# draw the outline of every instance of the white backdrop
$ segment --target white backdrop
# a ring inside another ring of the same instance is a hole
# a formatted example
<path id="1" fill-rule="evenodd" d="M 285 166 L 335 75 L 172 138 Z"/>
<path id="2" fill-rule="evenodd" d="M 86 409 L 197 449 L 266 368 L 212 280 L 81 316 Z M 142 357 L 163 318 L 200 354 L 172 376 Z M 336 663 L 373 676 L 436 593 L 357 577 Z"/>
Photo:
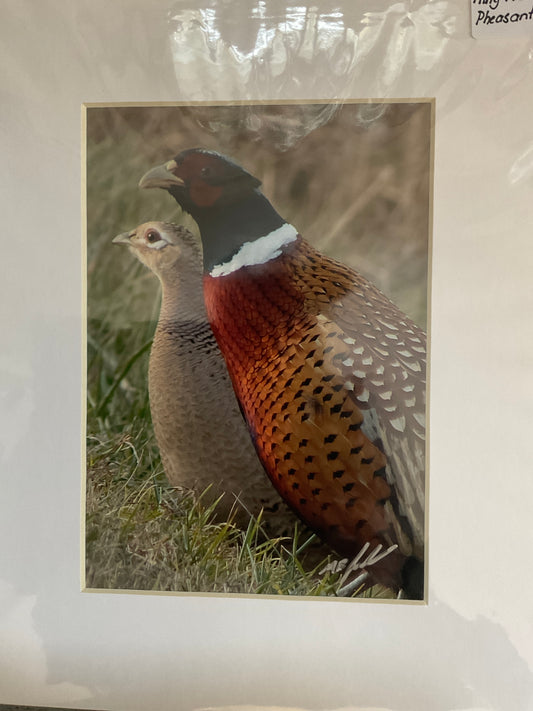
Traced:
<path id="1" fill-rule="evenodd" d="M 0 27 L 2 278 L 0 282 L 1 347 L 0 646 L 0 702 L 110 709 L 176 709 L 245 704 L 297 706 L 315 709 L 380 707 L 394 711 L 481 709 L 533 709 L 533 574 L 532 569 L 533 425 L 533 200 L 533 36 L 511 40 L 473 40 L 469 35 L 468 1 L 324 2 L 323 14 L 273 1 L 201 2 L 70 0 L 4 0 Z M 80 449 L 82 330 L 80 120 L 82 102 L 288 98 L 407 97 L 436 97 L 436 130 L 431 330 L 429 606 L 416 606 L 322 600 L 252 599 L 80 593 Z"/>

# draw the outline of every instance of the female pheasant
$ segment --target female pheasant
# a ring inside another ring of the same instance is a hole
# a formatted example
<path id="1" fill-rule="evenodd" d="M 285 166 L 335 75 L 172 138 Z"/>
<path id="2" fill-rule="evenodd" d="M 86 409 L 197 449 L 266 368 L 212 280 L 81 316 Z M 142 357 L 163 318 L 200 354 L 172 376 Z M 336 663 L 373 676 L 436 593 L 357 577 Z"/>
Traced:
<path id="1" fill-rule="evenodd" d="M 198 223 L 203 243 L 204 295 L 208 317 L 225 360 L 260 459 L 276 489 L 301 519 L 342 555 L 353 557 L 364 552 L 389 552 L 367 570 L 373 579 L 402 591 L 405 597 L 421 600 L 424 591 L 425 333 L 360 274 L 315 250 L 282 218 L 259 190 L 260 181 L 228 158 L 209 150 L 191 149 L 147 173 L 140 181 L 140 188 L 164 187 Z"/>
<path id="2" fill-rule="evenodd" d="M 210 487 L 205 499 L 212 501 L 222 496 L 216 511 L 226 518 L 232 510 L 238 523 L 245 523 L 249 513 L 256 516 L 264 509 L 264 524 L 270 534 L 285 535 L 293 531 L 295 519 L 271 485 L 252 445 L 247 428 L 238 406 L 224 362 L 208 322 L 202 294 L 201 249 L 195 237 L 184 227 L 158 222 L 149 222 L 114 238 L 113 243 L 127 245 L 134 255 L 157 275 L 162 285 L 162 299 L 159 319 L 152 346 L 149 365 L 149 391 L 152 420 L 165 472 L 171 484 L 202 493 Z"/>

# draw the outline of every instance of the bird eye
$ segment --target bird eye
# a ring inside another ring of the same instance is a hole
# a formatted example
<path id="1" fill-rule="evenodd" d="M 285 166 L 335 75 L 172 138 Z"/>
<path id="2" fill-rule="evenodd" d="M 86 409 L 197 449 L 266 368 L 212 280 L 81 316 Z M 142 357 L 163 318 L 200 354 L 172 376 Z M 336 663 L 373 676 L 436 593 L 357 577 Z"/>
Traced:
<path id="1" fill-rule="evenodd" d="M 211 166 L 205 166 L 201 169 L 200 173 L 202 177 L 206 177 L 207 178 L 212 177 L 213 173 L 213 170 Z"/>
<path id="2" fill-rule="evenodd" d="M 149 230 L 146 234 L 146 240 L 151 243 L 154 243 L 160 240 L 160 236 L 158 232 L 154 230 Z"/>

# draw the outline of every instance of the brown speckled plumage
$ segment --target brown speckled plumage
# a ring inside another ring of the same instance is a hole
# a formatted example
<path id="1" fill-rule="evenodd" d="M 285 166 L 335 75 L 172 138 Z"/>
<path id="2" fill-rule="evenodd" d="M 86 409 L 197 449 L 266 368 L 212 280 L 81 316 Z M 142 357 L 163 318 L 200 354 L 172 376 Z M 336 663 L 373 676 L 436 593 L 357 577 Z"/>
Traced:
<path id="1" fill-rule="evenodd" d="M 425 414 L 425 363 L 426 341 L 424 332 L 360 274 L 318 252 L 282 219 L 258 189 L 259 181 L 232 161 L 214 152 L 191 148 L 164 165 L 149 171 L 140 182 L 142 187 L 165 187 L 199 224 L 204 250 L 204 292 L 209 320 L 219 344 L 260 457 L 275 487 L 299 516 L 339 553 L 352 558 L 362 550 L 392 550 L 370 570 L 371 578 L 420 599 L 424 590 Z"/>
<path id="2" fill-rule="evenodd" d="M 366 543 L 388 547 L 397 543 L 400 555 L 392 553 L 380 581 L 392 586 L 404 556 L 422 556 L 424 532 L 424 412 L 425 334 L 366 279 L 318 253 L 300 238 L 279 257 L 266 265 L 246 266 L 225 277 L 203 277 L 208 314 L 255 441 L 258 453 L 280 494 L 310 527 L 342 554 L 351 557 Z"/>
<path id="3" fill-rule="evenodd" d="M 159 277 L 162 287 L 162 300 L 160 314 L 150 355 L 149 376 L 150 405 L 154 429 L 166 475 L 172 484 L 201 492 L 211 485 L 207 500 L 211 501 L 225 494 L 217 509 L 222 516 L 227 515 L 238 499 L 237 521 L 244 522 L 247 512 L 257 516 L 263 507 L 266 529 L 277 534 L 290 532 L 294 525 L 294 515 L 286 507 L 274 490 L 259 461 L 237 403 L 225 365 L 207 319 L 202 293 L 200 247 L 192 234 L 184 227 L 152 221 L 114 239 L 118 243 L 127 244 L 135 255 Z"/>

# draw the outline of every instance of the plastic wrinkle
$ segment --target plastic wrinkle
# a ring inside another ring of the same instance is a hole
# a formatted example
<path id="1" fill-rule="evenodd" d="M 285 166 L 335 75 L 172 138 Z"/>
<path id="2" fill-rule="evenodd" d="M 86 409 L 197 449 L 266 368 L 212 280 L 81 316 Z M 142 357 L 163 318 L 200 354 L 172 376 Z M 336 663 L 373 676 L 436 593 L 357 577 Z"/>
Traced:
<path id="1" fill-rule="evenodd" d="M 300 98 L 317 97 L 327 85 L 339 99 L 354 95 L 354 88 L 367 87 L 367 96 L 390 96 L 401 77 L 407 73 L 430 71 L 441 61 L 451 38 L 458 28 L 453 3 L 443 0 L 439 2 L 421 2 L 377 3 L 370 13 L 357 8 L 320 12 L 316 7 L 296 6 L 279 15 L 267 14 L 265 3 L 259 3 L 251 9 L 246 24 L 239 15 L 229 15 L 218 5 L 204 9 L 184 8 L 182 2 L 170 15 L 170 46 L 180 92 L 193 100 L 215 100 L 230 95 L 245 99 L 286 96 L 288 90 L 297 92 Z"/>

